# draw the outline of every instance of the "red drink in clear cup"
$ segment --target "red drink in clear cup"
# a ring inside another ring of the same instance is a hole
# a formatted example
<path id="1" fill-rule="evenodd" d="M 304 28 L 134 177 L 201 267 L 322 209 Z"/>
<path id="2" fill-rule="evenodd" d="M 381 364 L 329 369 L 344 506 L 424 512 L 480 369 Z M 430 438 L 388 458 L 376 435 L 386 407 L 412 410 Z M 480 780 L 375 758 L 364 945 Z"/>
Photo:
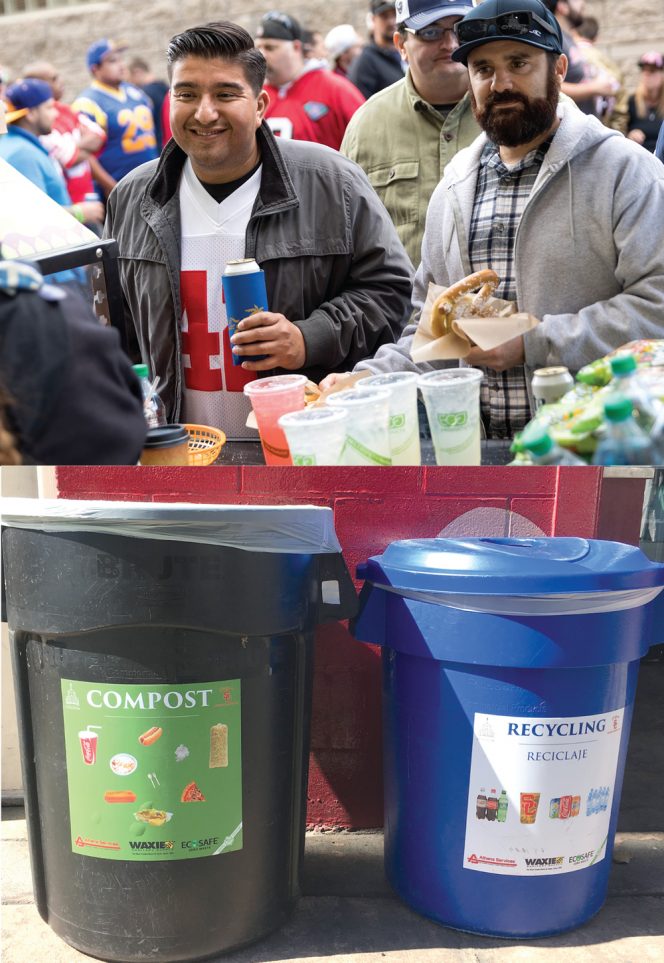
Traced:
<path id="1" fill-rule="evenodd" d="M 94 765 L 96 761 L 97 745 L 98 735 L 93 731 L 87 730 L 78 732 L 84 763 L 87 765 Z"/>

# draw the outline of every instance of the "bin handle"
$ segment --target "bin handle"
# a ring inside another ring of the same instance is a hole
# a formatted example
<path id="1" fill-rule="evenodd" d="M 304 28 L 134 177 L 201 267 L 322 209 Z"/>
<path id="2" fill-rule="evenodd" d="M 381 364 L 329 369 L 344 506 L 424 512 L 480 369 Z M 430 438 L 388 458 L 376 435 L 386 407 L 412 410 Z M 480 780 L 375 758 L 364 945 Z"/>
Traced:
<path id="1" fill-rule="evenodd" d="M 318 562 L 318 585 L 317 618 L 318 623 L 354 618 L 359 612 L 359 603 L 357 593 L 342 555 L 335 553 L 325 553 L 317 556 Z"/>

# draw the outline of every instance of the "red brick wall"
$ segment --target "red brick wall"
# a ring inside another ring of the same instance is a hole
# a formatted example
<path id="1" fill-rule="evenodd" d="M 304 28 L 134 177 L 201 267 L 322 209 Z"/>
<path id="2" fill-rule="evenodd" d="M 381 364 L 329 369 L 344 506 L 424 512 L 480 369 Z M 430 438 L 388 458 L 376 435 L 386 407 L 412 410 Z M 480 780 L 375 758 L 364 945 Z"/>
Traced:
<path id="1" fill-rule="evenodd" d="M 238 468 L 224 466 L 203 468 L 58 468 L 57 473 L 59 496 L 65 498 L 258 504 L 312 504 L 328 506 L 333 510 L 336 529 L 351 575 L 358 563 L 400 538 L 434 537 L 465 513 L 472 512 L 464 534 L 532 534 L 538 529 L 546 535 L 598 536 L 599 532 L 603 490 L 601 469 L 497 468 Z M 309 825 L 364 828 L 382 826 L 380 682 L 380 654 L 375 648 L 354 642 L 344 623 L 321 627 L 317 634 L 309 789 L 308 819 Z M 630 496 L 624 487 L 620 493 L 623 507 L 639 498 L 635 485 Z M 604 524 L 603 537 L 612 537 Z"/>

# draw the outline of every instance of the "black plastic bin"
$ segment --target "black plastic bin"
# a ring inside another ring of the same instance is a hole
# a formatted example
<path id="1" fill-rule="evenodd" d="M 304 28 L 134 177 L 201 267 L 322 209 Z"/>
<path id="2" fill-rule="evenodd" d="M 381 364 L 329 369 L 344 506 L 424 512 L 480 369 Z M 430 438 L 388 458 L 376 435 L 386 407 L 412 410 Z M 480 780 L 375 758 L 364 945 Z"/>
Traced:
<path id="1" fill-rule="evenodd" d="M 39 914 L 73 947 L 104 960 L 178 962 L 204 958 L 259 939 L 285 921 L 297 898 L 304 839 L 314 626 L 355 614 L 356 596 L 338 547 L 330 509 L 20 501 L 4 502 L 2 542 L 6 604 L 15 679 L 33 880 Z"/>

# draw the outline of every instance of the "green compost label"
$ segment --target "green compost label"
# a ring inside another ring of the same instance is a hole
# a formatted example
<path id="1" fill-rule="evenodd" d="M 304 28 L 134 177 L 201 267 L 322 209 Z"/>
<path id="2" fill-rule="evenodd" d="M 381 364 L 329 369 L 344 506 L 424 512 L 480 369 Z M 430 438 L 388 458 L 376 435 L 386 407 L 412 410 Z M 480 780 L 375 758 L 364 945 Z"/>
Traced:
<path id="1" fill-rule="evenodd" d="M 144 685 L 104 684 L 61 679 L 72 852 L 97 858 L 139 861 L 186 859 L 221 854 L 242 849 L 241 682 L 236 680 L 178 685 L 148 683 Z"/>

